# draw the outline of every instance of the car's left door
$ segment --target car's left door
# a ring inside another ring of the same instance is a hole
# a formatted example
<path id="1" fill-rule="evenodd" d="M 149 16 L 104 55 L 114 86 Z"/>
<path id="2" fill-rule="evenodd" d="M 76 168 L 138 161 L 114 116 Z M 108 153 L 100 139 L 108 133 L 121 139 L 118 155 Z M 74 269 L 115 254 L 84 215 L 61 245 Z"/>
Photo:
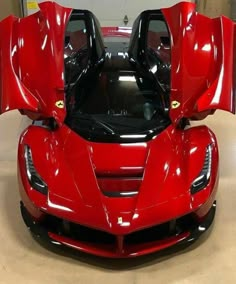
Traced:
<path id="1" fill-rule="evenodd" d="M 33 118 L 44 117 L 54 117 L 59 123 L 63 121 L 66 113 L 64 101 L 65 97 L 64 90 L 64 40 L 66 28 L 72 9 L 62 7 L 56 3 L 48 2 L 39 4 L 40 11 L 28 17 L 20 19 L 11 16 L 0 22 L 0 97 L 1 101 L 0 108 L 1 113 L 14 109 L 19 109 L 22 113 L 26 113 Z"/>

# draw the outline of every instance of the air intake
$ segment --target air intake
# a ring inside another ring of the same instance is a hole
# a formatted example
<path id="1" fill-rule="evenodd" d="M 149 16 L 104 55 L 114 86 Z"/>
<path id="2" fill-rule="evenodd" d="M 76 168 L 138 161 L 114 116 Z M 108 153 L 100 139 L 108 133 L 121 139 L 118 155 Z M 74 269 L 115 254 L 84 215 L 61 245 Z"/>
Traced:
<path id="1" fill-rule="evenodd" d="M 113 172 L 96 172 L 97 181 L 100 189 L 105 196 L 110 197 L 132 197 L 138 194 L 140 186 L 142 182 L 143 178 L 143 168 L 138 168 L 140 169 L 133 169 L 125 171 Z"/>

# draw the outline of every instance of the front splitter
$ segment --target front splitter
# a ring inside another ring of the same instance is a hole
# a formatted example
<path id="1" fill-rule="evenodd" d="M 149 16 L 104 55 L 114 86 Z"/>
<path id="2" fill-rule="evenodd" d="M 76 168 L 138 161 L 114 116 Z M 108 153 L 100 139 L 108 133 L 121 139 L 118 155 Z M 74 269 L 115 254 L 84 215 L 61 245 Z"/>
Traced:
<path id="1" fill-rule="evenodd" d="M 181 249 L 189 245 L 194 242 L 202 236 L 208 229 L 211 225 L 214 219 L 216 210 L 216 200 L 212 206 L 208 213 L 202 221 L 196 226 L 191 228 L 191 230 L 187 231 L 181 235 L 177 236 L 169 241 L 164 239 L 165 240 L 155 242 L 145 247 L 145 245 L 139 248 L 134 248 L 136 250 L 128 249 L 121 254 L 115 251 L 103 249 L 95 247 L 87 242 L 78 242 L 74 240 L 57 235 L 47 231 L 40 223 L 35 222 L 30 215 L 25 207 L 21 201 L 21 213 L 24 221 L 26 225 L 34 236 L 42 242 L 48 244 L 56 246 L 73 248 L 80 251 L 91 254 L 108 258 L 127 258 L 140 256 L 148 254 L 167 249 L 167 248 L 180 246 L 181 244 Z"/>

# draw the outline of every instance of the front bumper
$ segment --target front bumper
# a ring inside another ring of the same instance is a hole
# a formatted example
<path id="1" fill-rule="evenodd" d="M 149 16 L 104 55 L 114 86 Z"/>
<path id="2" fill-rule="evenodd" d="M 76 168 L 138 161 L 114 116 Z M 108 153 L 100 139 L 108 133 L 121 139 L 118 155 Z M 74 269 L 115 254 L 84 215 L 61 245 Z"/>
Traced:
<path id="1" fill-rule="evenodd" d="M 51 244 L 70 247 L 80 251 L 104 257 L 113 258 L 124 258 L 140 256 L 162 250 L 175 245 L 186 244 L 186 245 L 195 241 L 210 227 L 214 219 L 216 208 L 216 203 L 215 201 L 207 214 L 200 222 L 195 221 L 188 215 L 176 220 L 147 229 L 132 233 L 126 236 L 117 236 L 100 231 L 95 230 L 71 223 L 62 220 L 53 216 L 49 216 L 47 221 L 43 223 L 35 222 L 21 201 L 21 210 L 22 216 L 26 225 L 34 235 L 46 242 Z"/>

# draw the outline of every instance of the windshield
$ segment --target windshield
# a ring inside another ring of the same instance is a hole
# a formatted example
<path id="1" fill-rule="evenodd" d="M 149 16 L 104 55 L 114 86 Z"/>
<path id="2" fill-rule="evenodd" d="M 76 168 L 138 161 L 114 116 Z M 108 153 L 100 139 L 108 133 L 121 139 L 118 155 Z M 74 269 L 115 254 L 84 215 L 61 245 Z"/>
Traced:
<path id="1" fill-rule="evenodd" d="M 158 84 L 154 74 L 136 66 L 130 62 L 128 52 L 129 39 L 120 37 L 110 37 L 104 39 L 105 49 L 106 50 L 104 62 L 97 66 L 90 68 L 84 72 L 69 94 L 67 107 L 68 111 L 66 122 L 69 127 L 87 140 L 101 142 L 132 142 L 147 141 L 167 127 L 170 123 L 165 103 L 166 100 L 165 95 L 157 85 Z"/>

